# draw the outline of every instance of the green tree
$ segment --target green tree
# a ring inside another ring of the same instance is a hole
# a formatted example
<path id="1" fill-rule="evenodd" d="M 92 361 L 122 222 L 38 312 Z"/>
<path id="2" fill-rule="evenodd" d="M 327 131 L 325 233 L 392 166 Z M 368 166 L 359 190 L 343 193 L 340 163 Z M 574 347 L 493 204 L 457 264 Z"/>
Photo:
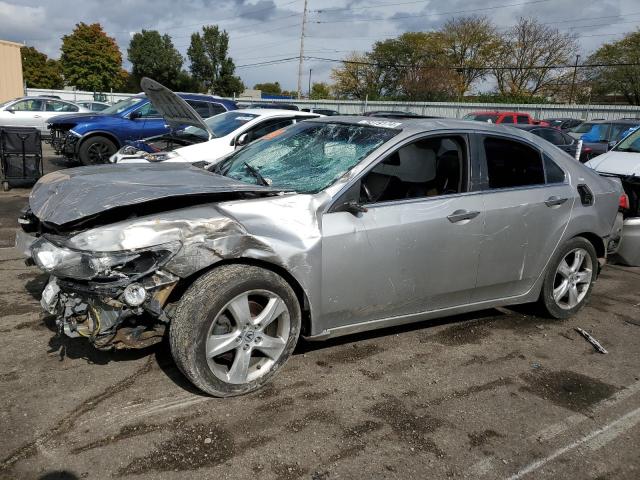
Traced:
<path id="1" fill-rule="evenodd" d="M 131 39 L 127 52 L 128 59 L 132 65 L 132 75 L 139 82 L 144 76 L 149 77 L 161 83 L 171 89 L 177 89 L 179 82 L 183 58 L 174 46 L 169 35 L 161 35 L 157 30 L 144 30 L 135 33 Z"/>
<path id="2" fill-rule="evenodd" d="M 235 66 L 232 58 L 228 57 L 229 37 L 227 32 L 219 29 L 215 24 L 202 27 L 202 34 L 196 32 L 191 35 L 191 42 L 187 52 L 191 64 L 190 69 L 194 79 L 201 83 L 209 91 L 222 96 L 230 96 L 236 93 L 241 93 L 244 89 L 244 84 L 235 74 Z"/>
<path id="3" fill-rule="evenodd" d="M 500 36 L 495 26 L 487 17 L 479 16 L 470 16 L 468 17 L 458 17 L 447 21 L 439 32 L 447 60 L 450 65 L 458 67 L 457 71 L 456 86 L 460 97 L 469 91 L 474 83 L 485 78 L 489 72 L 486 66 L 493 65 L 497 50 L 500 46 Z"/>
<path id="4" fill-rule="evenodd" d="M 318 99 L 329 99 L 331 96 L 330 88 L 328 84 L 324 82 L 313 82 L 310 94 L 310 98 L 315 100 Z"/>
<path id="5" fill-rule="evenodd" d="M 25 47 L 21 48 L 23 76 L 26 86 L 32 88 L 61 89 L 65 86 L 60 65 L 58 61 L 51 59 L 33 47 Z"/>
<path id="6" fill-rule="evenodd" d="M 97 91 L 105 91 L 111 88 L 118 89 L 122 83 L 121 67 L 122 57 L 119 49 L 114 39 L 106 35 L 99 23 L 90 24 L 78 23 L 71 34 L 63 36 L 62 41 L 60 61 L 66 84 L 77 87 L 82 90 Z"/>
<path id="7" fill-rule="evenodd" d="M 282 93 L 281 85 L 277 82 L 273 82 L 259 83 L 254 85 L 254 89 L 260 90 L 264 93 L 278 95 Z"/>
<path id="8" fill-rule="evenodd" d="M 370 60 L 376 64 L 376 68 L 380 69 L 383 88 L 383 95 L 388 98 L 413 101 L 430 101 L 445 100 L 455 95 L 456 72 L 448 67 L 448 62 L 441 35 L 437 32 L 407 32 L 394 39 L 376 42 L 372 51 L 368 56 Z"/>
<path id="9" fill-rule="evenodd" d="M 587 59 L 587 64 L 602 64 L 606 65 L 617 64 L 633 64 L 625 66 L 605 66 L 589 69 L 586 73 L 586 78 L 591 85 L 594 93 L 600 95 L 618 94 L 623 95 L 629 104 L 640 105 L 640 30 L 628 34 L 621 40 L 604 44 Z"/>
<path id="10" fill-rule="evenodd" d="M 520 18 L 519 22 L 506 32 L 497 51 L 495 66 L 493 73 L 496 78 L 499 94 L 509 96 L 520 96 L 525 95 L 532 96 L 544 94 L 551 95 L 557 91 L 558 85 L 568 82 L 570 72 L 550 67 L 569 63 L 574 57 L 578 47 L 574 35 L 562 32 L 555 28 L 540 23 L 532 19 Z"/>
<path id="11" fill-rule="evenodd" d="M 368 54 L 362 54 L 354 52 L 346 56 L 343 64 L 339 67 L 332 69 L 330 76 L 334 83 L 333 90 L 336 96 L 341 97 L 354 98 L 363 100 L 367 97 L 371 100 L 376 100 L 381 98 L 384 89 L 383 80 L 383 73 L 381 69 L 376 66 L 371 64 L 371 60 Z"/>

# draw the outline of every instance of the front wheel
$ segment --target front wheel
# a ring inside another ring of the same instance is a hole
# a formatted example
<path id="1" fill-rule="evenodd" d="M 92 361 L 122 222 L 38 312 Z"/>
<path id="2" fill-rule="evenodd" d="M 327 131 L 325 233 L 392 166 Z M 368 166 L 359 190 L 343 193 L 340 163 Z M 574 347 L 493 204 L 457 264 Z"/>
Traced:
<path id="1" fill-rule="evenodd" d="M 244 394 L 260 388 L 274 375 L 290 356 L 298 340 L 301 324 L 301 315 L 299 303 L 293 290 L 285 280 L 274 272 L 259 267 L 244 265 L 226 265 L 214 269 L 196 280 L 183 295 L 171 324 L 169 337 L 172 354 L 178 367 L 195 386 L 209 394 L 222 397 Z"/>
<path id="2" fill-rule="evenodd" d="M 586 303 L 591 293 L 596 278 L 597 266 L 597 257 L 594 246 L 587 240 L 581 237 L 577 237 L 570 240 L 560 247 L 549 264 L 545 277 L 539 302 L 545 311 L 551 316 L 558 319 L 568 318 L 580 310 Z"/>
<path id="3" fill-rule="evenodd" d="M 92 165 L 109 163 L 109 159 L 117 150 L 116 144 L 108 138 L 101 136 L 93 136 L 84 141 L 80 146 L 78 153 L 79 160 L 84 165 Z"/>

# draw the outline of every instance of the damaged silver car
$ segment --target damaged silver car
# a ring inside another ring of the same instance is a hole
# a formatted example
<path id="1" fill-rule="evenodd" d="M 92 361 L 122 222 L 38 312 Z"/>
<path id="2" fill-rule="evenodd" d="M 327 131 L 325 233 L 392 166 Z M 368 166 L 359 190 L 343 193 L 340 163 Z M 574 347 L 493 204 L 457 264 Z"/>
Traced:
<path id="1" fill-rule="evenodd" d="M 100 349 L 140 348 L 153 344 L 167 334 L 176 365 L 200 390 L 216 396 L 239 395 L 259 388 L 275 374 L 291 354 L 300 336 L 315 340 L 497 306 L 538 301 L 550 316 L 563 319 L 577 312 L 588 300 L 600 267 L 619 234 L 614 226 L 622 189 L 619 180 L 601 177 L 537 136 L 509 128 L 473 122 L 422 119 L 388 120 L 359 117 L 331 117 L 306 121 L 272 133 L 206 168 L 175 164 L 82 167 L 48 174 L 34 186 L 16 243 L 51 278 L 42 295 L 43 308 L 57 316 L 58 325 L 66 335 L 85 338 Z"/>

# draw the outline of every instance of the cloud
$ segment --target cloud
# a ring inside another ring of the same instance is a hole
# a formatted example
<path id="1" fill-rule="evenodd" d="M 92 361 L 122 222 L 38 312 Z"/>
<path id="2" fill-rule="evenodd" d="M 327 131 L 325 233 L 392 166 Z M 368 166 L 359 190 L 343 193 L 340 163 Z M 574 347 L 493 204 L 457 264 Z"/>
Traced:
<path id="1" fill-rule="evenodd" d="M 237 65 L 294 56 L 298 53 L 303 0 L 108 0 L 47 0 L 0 0 L 0 37 L 34 46 L 53 58 L 58 58 L 62 35 L 69 34 L 77 22 L 101 23 L 108 35 L 115 38 L 121 49 L 127 68 L 126 51 L 132 32 L 148 29 L 156 29 L 171 36 L 176 47 L 185 55 L 191 33 L 199 30 L 203 24 L 217 24 L 229 33 L 231 53 Z M 581 0 L 552 0 L 525 5 L 503 6 L 528 0 L 428 0 L 410 4 L 408 0 L 384 0 L 377 3 L 373 0 L 310 0 L 305 50 L 309 55 L 331 58 L 342 58 L 348 51 L 368 51 L 375 41 L 396 36 L 405 31 L 427 30 L 437 28 L 454 14 L 441 15 L 445 12 L 465 11 L 469 14 L 487 15 L 500 29 L 513 25 L 520 16 L 531 16 L 542 22 L 561 22 L 552 24 L 561 30 L 576 33 L 580 36 L 581 54 L 586 55 L 604 42 L 620 38 L 620 33 L 635 30 L 640 24 L 640 18 L 637 0 L 601 0 L 597 2 L 585 2 Z M 238 69 L 238 73 L 248 85 L 265 81 L 279 81 L 285 89 L 295 89 L 297 82 L 297 61 L 282 64 Z M 308 70 L 313 68 L 313 81 L 328 81 L 330 70 L 337 64 L 311 60 L 305 62 L 303 83 L 306 89 Z M 503 5 L 498 9 L 478 10 L 497 5 Z M 394 6 L 388 3 L 406 3 Z"/>

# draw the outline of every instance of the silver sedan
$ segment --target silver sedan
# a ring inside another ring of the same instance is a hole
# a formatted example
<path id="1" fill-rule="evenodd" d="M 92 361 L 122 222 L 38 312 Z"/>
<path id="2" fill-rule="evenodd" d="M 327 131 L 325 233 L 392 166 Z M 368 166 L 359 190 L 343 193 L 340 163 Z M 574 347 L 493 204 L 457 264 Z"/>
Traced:
<path id="1" fill-rule="evenodd" d="M 59 328 L 71 337 L 84 337 L 99 348 L 142 348 L 161 340 L 167 333 L 176 364 L 197 387 L 214 396 L 230 396 L 250 392 L 265 384 L 289 358 L 300 336 L 315 340 L 499 306 L 536 302 L 551 318 L 567 318 L 586 304 L 601 266 L 616 243 L 620 182 L 596 174 L 541 138 L 510 128 L 473 122 L 416 119 L 391 120 L 356 117 L 329 117 L 307 121 L 272 133 L 204 169 L 185 165 L 101 166 L 68 170 L 43 177 L 34 188 L 18 240 L 26 255 L 52 277 L 43 294 L 43 308 L 57 316 Z"/>
<path id="2" fill-rule="evenodd" d="M 46 97 L 25 97 L 6 102 L 0 105 L 0 125 L 7 126 L 32 127 L 38 128 L 44 135 L 48 135 L 47 121 L 54 116 L 77 113 L 88 113 L 90 110 L 68 101 Z"/>

